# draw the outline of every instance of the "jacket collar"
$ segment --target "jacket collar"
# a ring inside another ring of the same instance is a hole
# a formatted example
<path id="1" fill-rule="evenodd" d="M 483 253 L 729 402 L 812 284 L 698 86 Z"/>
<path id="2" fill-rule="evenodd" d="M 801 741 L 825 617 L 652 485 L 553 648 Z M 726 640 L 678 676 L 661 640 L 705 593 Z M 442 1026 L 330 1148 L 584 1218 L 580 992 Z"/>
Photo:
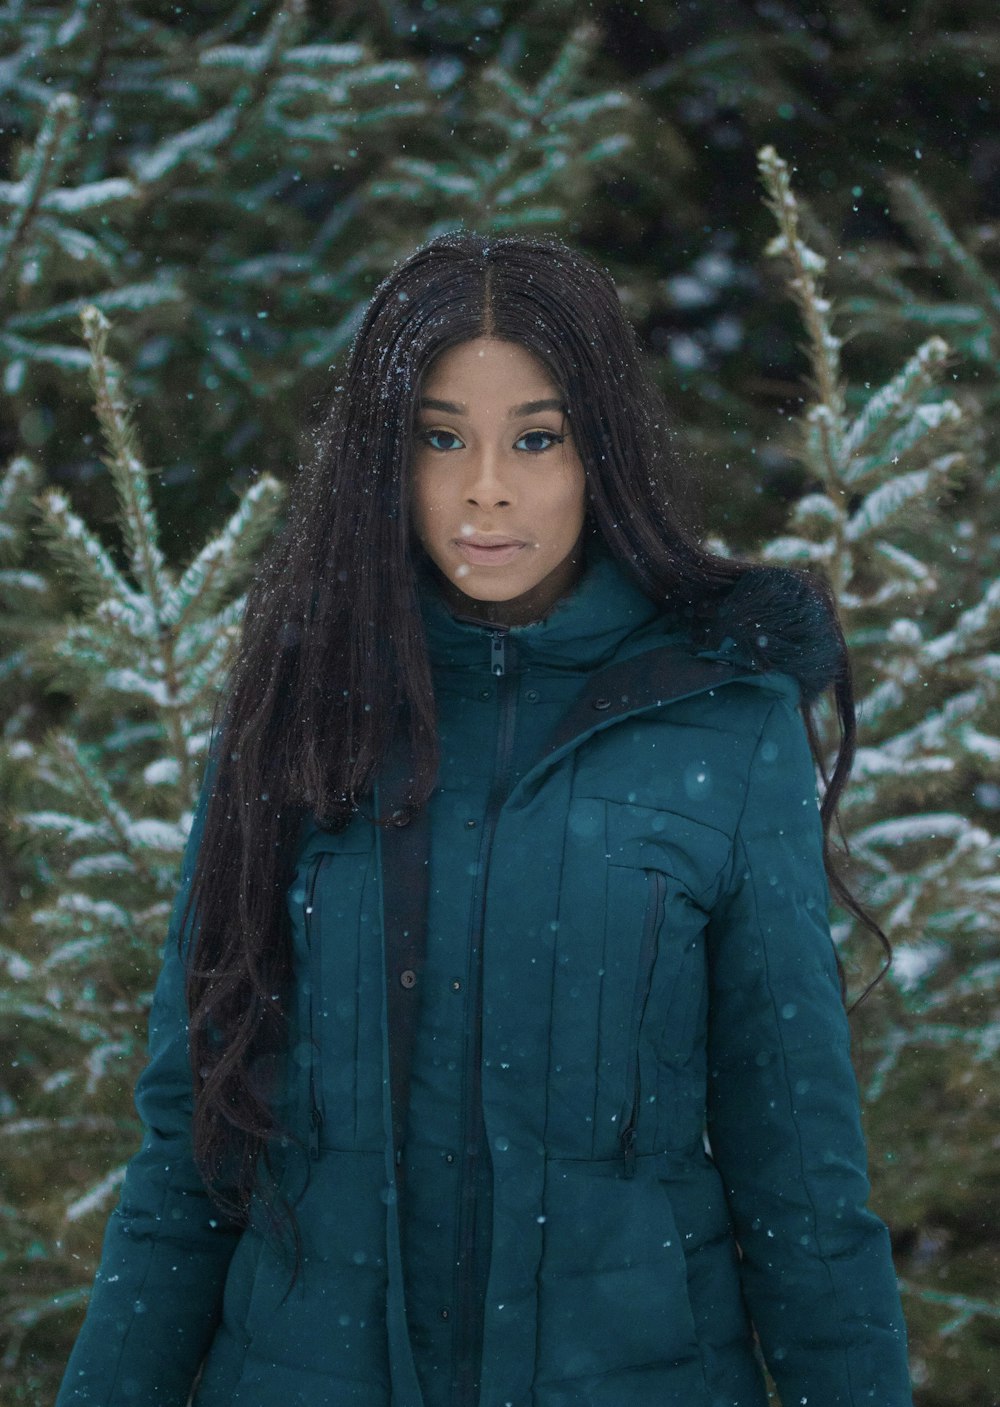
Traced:
<path id="1" fill-rule="evenodd" d="M 524 626 L 498 627 L 454 614 L 442 598 L 430 568 L 423 564 L 419 570 L 419 591 L 429 653 L 434 668 L 482 673 L 489 672 L 491 639 L 501 632 L 512 645 L 513 667 L 586 672 L 601 668 L 623 654 L 668 641 L 662 609 L 631 582 L 599 540 L 587 541 L 584 572 L 572 591 L 559 600 L 545 619 Z"/>

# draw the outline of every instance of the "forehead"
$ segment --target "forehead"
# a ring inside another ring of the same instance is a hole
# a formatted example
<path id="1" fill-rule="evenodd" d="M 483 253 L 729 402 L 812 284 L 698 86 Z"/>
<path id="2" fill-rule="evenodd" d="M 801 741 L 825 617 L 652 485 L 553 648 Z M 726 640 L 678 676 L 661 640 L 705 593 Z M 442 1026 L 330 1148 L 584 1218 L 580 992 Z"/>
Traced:
<path id="1" fill-rule="evenodd" d="M 427 369 L 422 383 L 429 395 L 436 395 L 445 387 L 467 386 L 480 391 L 520 384 L 539 394 L 556 390 L 545 364 L 530 350 L 517 342 L 491 337 L 479 337 L 464 341 L 446 349 L 435 358 Z"/>

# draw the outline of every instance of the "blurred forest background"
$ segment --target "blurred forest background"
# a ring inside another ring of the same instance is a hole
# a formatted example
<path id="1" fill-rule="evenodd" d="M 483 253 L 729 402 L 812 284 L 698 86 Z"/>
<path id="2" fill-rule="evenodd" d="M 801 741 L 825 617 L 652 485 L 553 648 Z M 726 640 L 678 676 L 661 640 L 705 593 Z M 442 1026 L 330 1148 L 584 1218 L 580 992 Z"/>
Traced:
<path id="1" fill-rule="evenodd" d="M 396 261 L 445 228 L 557 232 L 610 269 L 673 412 L 684 474 L 677 488 L 702 532 L 719 550 L 817 566 L 835 585 L 854 655 L 860 712 L 859 758 L 842 813 L 849 876 L 897 947 L 893 971 L 851 1016 L 872 1161 L 873 1203 L 893 1231 L 919 1407 L 989 1407 L 1000 1402 L 1000 1127 L 995 1060 L 1000 1038 L 1000 422 L 1000 21 L 994 0 L 716 0 L 366 1 L 210 0 L 188 7 L 157 0 L 7 1 L 0 10 L 0 811 L 0 1400 L 50 1404 L 84 1308 L 106 1219 L 140 1134 L 130 1094 L 144 1058 L 148 1006 L 204 757 L 207 721 L 258 549 L 280 519 L 285 486 L 306 454 L 368 296 Z M 874 945 L 837 909 L 834 930 L 857 996 L 878 969 Z"/>

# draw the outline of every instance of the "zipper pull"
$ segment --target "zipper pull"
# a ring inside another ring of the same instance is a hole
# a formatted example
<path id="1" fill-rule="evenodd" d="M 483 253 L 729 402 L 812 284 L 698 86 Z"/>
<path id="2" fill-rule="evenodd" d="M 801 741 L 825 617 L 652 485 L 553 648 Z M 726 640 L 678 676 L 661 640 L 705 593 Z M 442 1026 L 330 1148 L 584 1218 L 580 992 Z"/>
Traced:
<path id="1" fill-rule="evenodd" d="M 491 673 L 497 676 L 504 676 L 506 668 L 506 631 L 492 631 L 491 636 L 491 648 L 490 663 Z"/>
<path id="2" fill-rule="evenodd" d="M 311 1110 L 309 1150 L 311 1160 L 317 1160 L 319 1156 L 320 1135 L 322 1123 L 322 1116 L 314 1103 Z"/>
<path id="3" fill-rule="evenodd" d="M 634 1177 L 636 1156 L 635 1149 L 635 1124 L 631 1124 L 622 1131 L 621 1138 L 623 1147 L 624 1177 L 629 1178 Z"/>

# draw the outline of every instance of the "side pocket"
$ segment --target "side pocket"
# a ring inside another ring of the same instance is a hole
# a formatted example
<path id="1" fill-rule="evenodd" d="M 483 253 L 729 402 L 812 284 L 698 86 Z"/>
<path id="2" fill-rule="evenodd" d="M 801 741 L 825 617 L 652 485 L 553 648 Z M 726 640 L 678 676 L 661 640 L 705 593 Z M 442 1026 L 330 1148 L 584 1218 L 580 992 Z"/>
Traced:
<path id="1" fill-rule="evenodd" d="M 639 1049 L 639 1035 L 650 992 L 658 938 L 663 918 L 666 889 L 666 878 L 659 870 L 645 870 L 647 878 L 647 895 L 640 952 L 628 1036 L 628 1055 L 623 1106 L 620 1125 L 620 1134 L 625 1177 L 633 1177 L 635 1173 L 635 1133 L 641 1095 L 641 1065 Z"/>

